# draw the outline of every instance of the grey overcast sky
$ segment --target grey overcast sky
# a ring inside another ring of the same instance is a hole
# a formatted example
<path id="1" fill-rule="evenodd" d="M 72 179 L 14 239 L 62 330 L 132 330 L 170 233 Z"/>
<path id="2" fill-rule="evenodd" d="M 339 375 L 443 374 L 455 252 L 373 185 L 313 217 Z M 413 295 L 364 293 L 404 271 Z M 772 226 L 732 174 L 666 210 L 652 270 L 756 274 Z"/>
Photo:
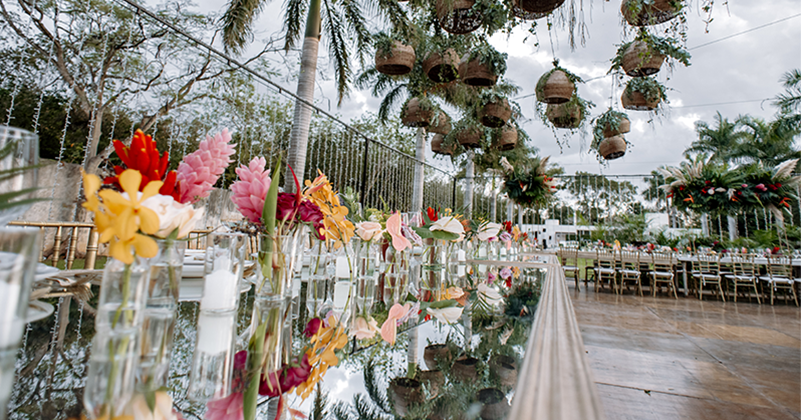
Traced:
<path id="1" fill-rule="evenodd" d="M 794 0 L 776 0 L 768 2 L 747 0 L 716 1 L 711 24 L 706 32 L 698 0 L 693 0 L 687 13 L 688 29 L 687 46 L 692 54 L 691 67 L 678 66 L 670 73 L 664 67 L 657 76 L 670 90 L 668 94 L 670 105 L 666 114 L 651 121 L 651 113 L 628 111 L 633 128 L 626 137 L 633 144 L 626 155 L 603 168 L 587 150 L 590 136 L 583 140 L 578 133 L 568 138 L 569 147 L 560 149 L 550 128 L 545 127 L 535 114 L 535 99 L 531 97 L 518 100 L 527 121 L 522 125 L 542 155 L 549 156 L 570 174 L 580 171 L 611 174 L 646 174 L 659 165 L 676 165 L 683 159 L 682 152 L 695 139 L 694 124 L 698 119 L 711 122 L 717 110 L 730 119 L 745 113 L 770 119 L 775 112 L 769 101 L 761 101 L 782 92 L 779 78 L 788 70 L 801 67 L 801 7 L 801 2 Z M 508 54 L 506 78 L 521 88 L 519 97 L 532 94 L 538 78 L 550 68 L 553 57 L 551 44 L 562 65 L 586 80 L 598 78 L 579 87 L 579 95 L 595 103 L 594 116 L 604 111 L 610 104 L 612 76 L 604 77 L 619 44 L 624 40 L 618 1 L 582 0 L 588 35 L 585 45 L 570 51 L 566 31 L 557 27 L 549 33 L 541 19 L 536 37 L 530 36 L 526 41 L 527 30 L 519 28 L 510 35 L 497 34 L 489 40 L 499 50 Z M 347 120 L 367 112 L 376 112 L 381 100 L 364 91 L 355 91 L 336 109 L 336 93 L 325 45 L 321 45 L 315 100 L 323 108 L 330 108 Z M 255 50 L 263 39 L 280 34 L 283 3 L 276 0 L 267 4 L 258 21 L 256 40 L 250 49 Z M 281 83 L 294 92 L 295 84 L 292 74 L 297 72 L 297 56 L 289 56 Z M 790 18 L 782 22 L 706 46 L 702 44 L 785 18 Z M 225 4 L 201 0 L 199 7 L 202 11 L 221 12 Z M 621 88 L 615 86 L 613 99 L 619 107 Z M 446 168 L 452 167 L 446 159 L 438 158 L 433 162 Z M 429 150 L 428 160 L 434 159 Z"/>

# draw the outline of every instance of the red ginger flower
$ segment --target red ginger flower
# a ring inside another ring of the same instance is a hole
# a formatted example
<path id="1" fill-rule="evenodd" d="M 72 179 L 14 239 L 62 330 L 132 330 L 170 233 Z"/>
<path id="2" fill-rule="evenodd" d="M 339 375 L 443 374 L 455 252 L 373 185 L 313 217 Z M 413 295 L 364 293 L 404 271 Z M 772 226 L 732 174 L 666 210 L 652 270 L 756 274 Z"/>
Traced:
<path id="1" fill-rule="evenodd" d="M 113 144 L 117 155 L 125 166 L 114 166 L 115 175 L 104 180 L 104 184 L 110 184 L 121 191 L 118 176 L 126 169 L 135 169 L 143 176 L 138 190 L 143 191 L 150 181 L 163 181 L 163 186 L 159 189 L 159 194 L 172 196 L 177 200 L 176 181 L 176 171 L 166 171 L 169 161 L 169 153 L 160 154 L 156 147 L 157 142 L 140 130 L 136 130 L 131 142 L 131 146 L 125 146 L 120 140 L 114 140 Z"/>
<path id="2" fill-rule="evenodd" d="M 431 207 L 428 207 L 426 211 L 427 213 L 428 219 L 432 222 L 434 222 L 438 221 L 438 215 L 436 210 Z"/>

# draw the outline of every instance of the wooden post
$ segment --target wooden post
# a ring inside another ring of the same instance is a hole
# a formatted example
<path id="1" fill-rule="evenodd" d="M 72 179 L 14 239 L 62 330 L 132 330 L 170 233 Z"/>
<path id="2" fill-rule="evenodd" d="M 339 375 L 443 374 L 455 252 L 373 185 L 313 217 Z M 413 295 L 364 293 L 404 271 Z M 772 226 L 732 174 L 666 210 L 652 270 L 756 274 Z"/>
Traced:
<path id="1" fill-rule="evenodd" d="M 58 226 L 55 236 L 52 260 L 52 266 L 57 267 L 60 252 L 63 226 Z"/>
<path id="2" fill-rule="evenodd" d="M 78 244 L 78 236 L 79 230 L 78 226 L 74 226 L 72 232 L 66 264 L 66 269 L 71 270 L 73 265 L 76 253 L 76 249 Z"/>
<path id="3" fill-rule="evenodd" d="M 90 231 L 88 241 L 84 269 L 95 269 L 95 265 L 98 247 L 98 234 L 94 226 Z"/>

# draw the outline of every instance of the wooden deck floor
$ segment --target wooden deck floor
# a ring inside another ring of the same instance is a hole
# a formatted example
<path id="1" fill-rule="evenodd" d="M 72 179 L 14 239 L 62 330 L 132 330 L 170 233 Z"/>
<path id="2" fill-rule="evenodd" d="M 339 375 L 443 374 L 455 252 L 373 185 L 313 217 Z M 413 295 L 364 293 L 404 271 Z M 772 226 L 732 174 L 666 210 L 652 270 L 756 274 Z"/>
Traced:
<path id="1" fill-rule="evenodd" d="M 584 287 L 576 294 L 572 280 L 568 279 L 575 310 L 594 375 L 608 419 L 727 419 L 801 419 L 801 309 L 781 303 L 776 306 L 712 301 L 681 297 L 677 300 L 663 295 L 656 298 L 635 296 L 632 291 L 618 297 L 607 290 L 597 293 Z"/>

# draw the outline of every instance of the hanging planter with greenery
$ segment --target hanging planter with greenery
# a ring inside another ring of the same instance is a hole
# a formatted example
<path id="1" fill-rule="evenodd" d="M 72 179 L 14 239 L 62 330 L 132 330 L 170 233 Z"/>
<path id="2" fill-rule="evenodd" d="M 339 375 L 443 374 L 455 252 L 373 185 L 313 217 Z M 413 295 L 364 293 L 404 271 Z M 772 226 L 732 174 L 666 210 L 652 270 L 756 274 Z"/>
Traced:
<path id="1" fill-rule="evenodd" d="M 547 15 L 553 12 L 557 8 L 563 4 L 565 0 L 518 0 L 519 7 L 526 12 Z"/>
<path id="2" fill-rule="evenodd" d="M 574 129 L 580 128 L 585 122 L 589 114 L 590 109 L 595 105 L 591 102 L 585 100 L 575 95 L 567 102 L 556 105 L 549 104 L 546 108 L 545 113 L 545 119 L 552 124 L 555 128 Z"/>
<path id="3" fill-rule="evenodd" d="M 597 117 L 592 121 L 594 125 L 593 132 L 593 137 L 602 139 L 615 136 L 620 134 L 624 134 L 630 132 L 630 121 L 627 114 L 609 108 L 606 112 Z"/>
<path id="4" fill-rule="evenodd" d="M 554 68 L 544 74 L 539 80 L 536 86 L 535 91 L 538 101 L 548 104 L 559 104 L 567 102 L 572 98 L 576 90 L 576 83 L 583 83 L 582 79 L 569 71 L 559 66 L 558 60 L 553 61 Z"/>
<path id="5" fill-rule="evenodd" d="M 436 115 L 434 115 L 430 124 L 426 129 L 428 133 L 435 133 L 439 134 L 446 135 L 452 130 L 452 126 L 450 117 L 444 112 L 440 110 L 437 110 Z"/>
<path id="6" fill-rule="evenodd" d="M 621 4 L 621 12 L 626 22 L 633 26 L 645 26 L 661 24 L 675 18 L 683 10 L 683 4 L 681 0 L 623 0 Z"/>
<path id="7" fill-rule="evenodd" d="M 479 92 L 477 112 L 478 119 L 484 126 L 492 128 L 498 128 L 504 126 L 511 117 L 513 112 L 512 108 L 506 96 L 495 90 L 486 89 Z"/>
<path id="8" fill-rule="evenodd" d="M 668 101 L 665 93 L 667 89 L 655 79 L 648 77 L 630 79 L 621 97 L 621 102 L 623 107 L 628 110 L 649 111 L 656 110 L 660 103 Z"/>
<path id="9" fill-rule="evenodd" d="M 375 66 L 377 71 L 384 74 L 396 76 L 410 73 L 413 69 L 416 58 L 414 48 L 404 42 L 396 35 L 391 36 L 383 32 L 378 32 L 373 38 L 376 51 L 375 56 Z"/>
<path id="10" fill-rule="evenodd" d="M 446 145 L 445 142 L 445 135 L 437 133 L 433 136 L 431 142 L 431 149 L 433 153 L 441 155 L 446 155 L 451 156 L 454 152 L 454 144 Z"/>
<path id="11" fill-rule="evenodd" d="M 508 151 L 513 149 L 517 146 L 519 135 L 518 129 L 514 125 L 504 124 L 503 126 L 497 129 L 492 131 L 492 138 L 491 147 L 503 151 Z"/>
<path id="12" fill-rule="evenodd" d="M 605 160 L 615 160 L 625 155 L 628 143 L 622 134 L 620 134 L 606 138 L 594 138 L 590 148 L 591 150 L 596 152 L 599 157 Z"/>
<path id="13" fill-rule="evenodd" d="M 552 198 L 557 188 L 555 179 L 546 175 L 546 169 L 549 157 L 543 158 L 535 157 L 526 164 L 513 167 L 502 158 L 504 168 L 504 182 L 503 189 L 514 203 L 529 208 L 544 208 Z"/>
<path id="14" fill-rule="evenodd" d="M 485 128 L 472 118 L 466 117 L 460 120 L 454 125 L 452 130 L 446 137 L 443 147 L 450 147 L 458 145 L 464 149 L 482 148 L 482 141 L 485 136 Z M 456 148 L 455 152 L 459 150 Z"/>
<path id="15" fill-rule="evenodd" d="M 424 71 L 429 78 L 436 83 L 446 83 L 457 79 L 459 75 L 458 70 L 460 58 L 457 52 L 453 48 L 449 48 L 439 51 L 432 51 L 422 63 Z"/>
<path id="16" fill-rule="evenodd" d="M 435 114 L 438 110 L 437 106 L 426 97 L 422 96 L 423 97 L 413 97 L 407 100 L 404 104 L 401 113 L 401 121 L 403 125 L 410 127 L 425 127 L 429 126 Z"/>
<path id="17" fill-rule="evenodd" d="M 469 53 L 464 56 L 460 62 L 459 73 L 463 82 L 468 85 L 485 87 L 495 85 L 499 76 L 503 75 L 507 69 L 506 62 L 507 54 L 499 52 L 486 42 L 482 42 Z"/>
<path id="18" fill-rule="evenodd" d="M 668 58 L 668 65 L 672 67 L 674 61 L 680 62 L 686 66 L 690 65 L 691 56 L 680 44 L 679 40 L 671 37 L 660 37 L 649 34 L 643 29 L 635 40 L 621 45 L 618 49 L 616 55 L 612 60 L 612 66 L 609 72 L 622 70 L 631 77 L 643 77 L 658 73 L 665 58 Z"/>

